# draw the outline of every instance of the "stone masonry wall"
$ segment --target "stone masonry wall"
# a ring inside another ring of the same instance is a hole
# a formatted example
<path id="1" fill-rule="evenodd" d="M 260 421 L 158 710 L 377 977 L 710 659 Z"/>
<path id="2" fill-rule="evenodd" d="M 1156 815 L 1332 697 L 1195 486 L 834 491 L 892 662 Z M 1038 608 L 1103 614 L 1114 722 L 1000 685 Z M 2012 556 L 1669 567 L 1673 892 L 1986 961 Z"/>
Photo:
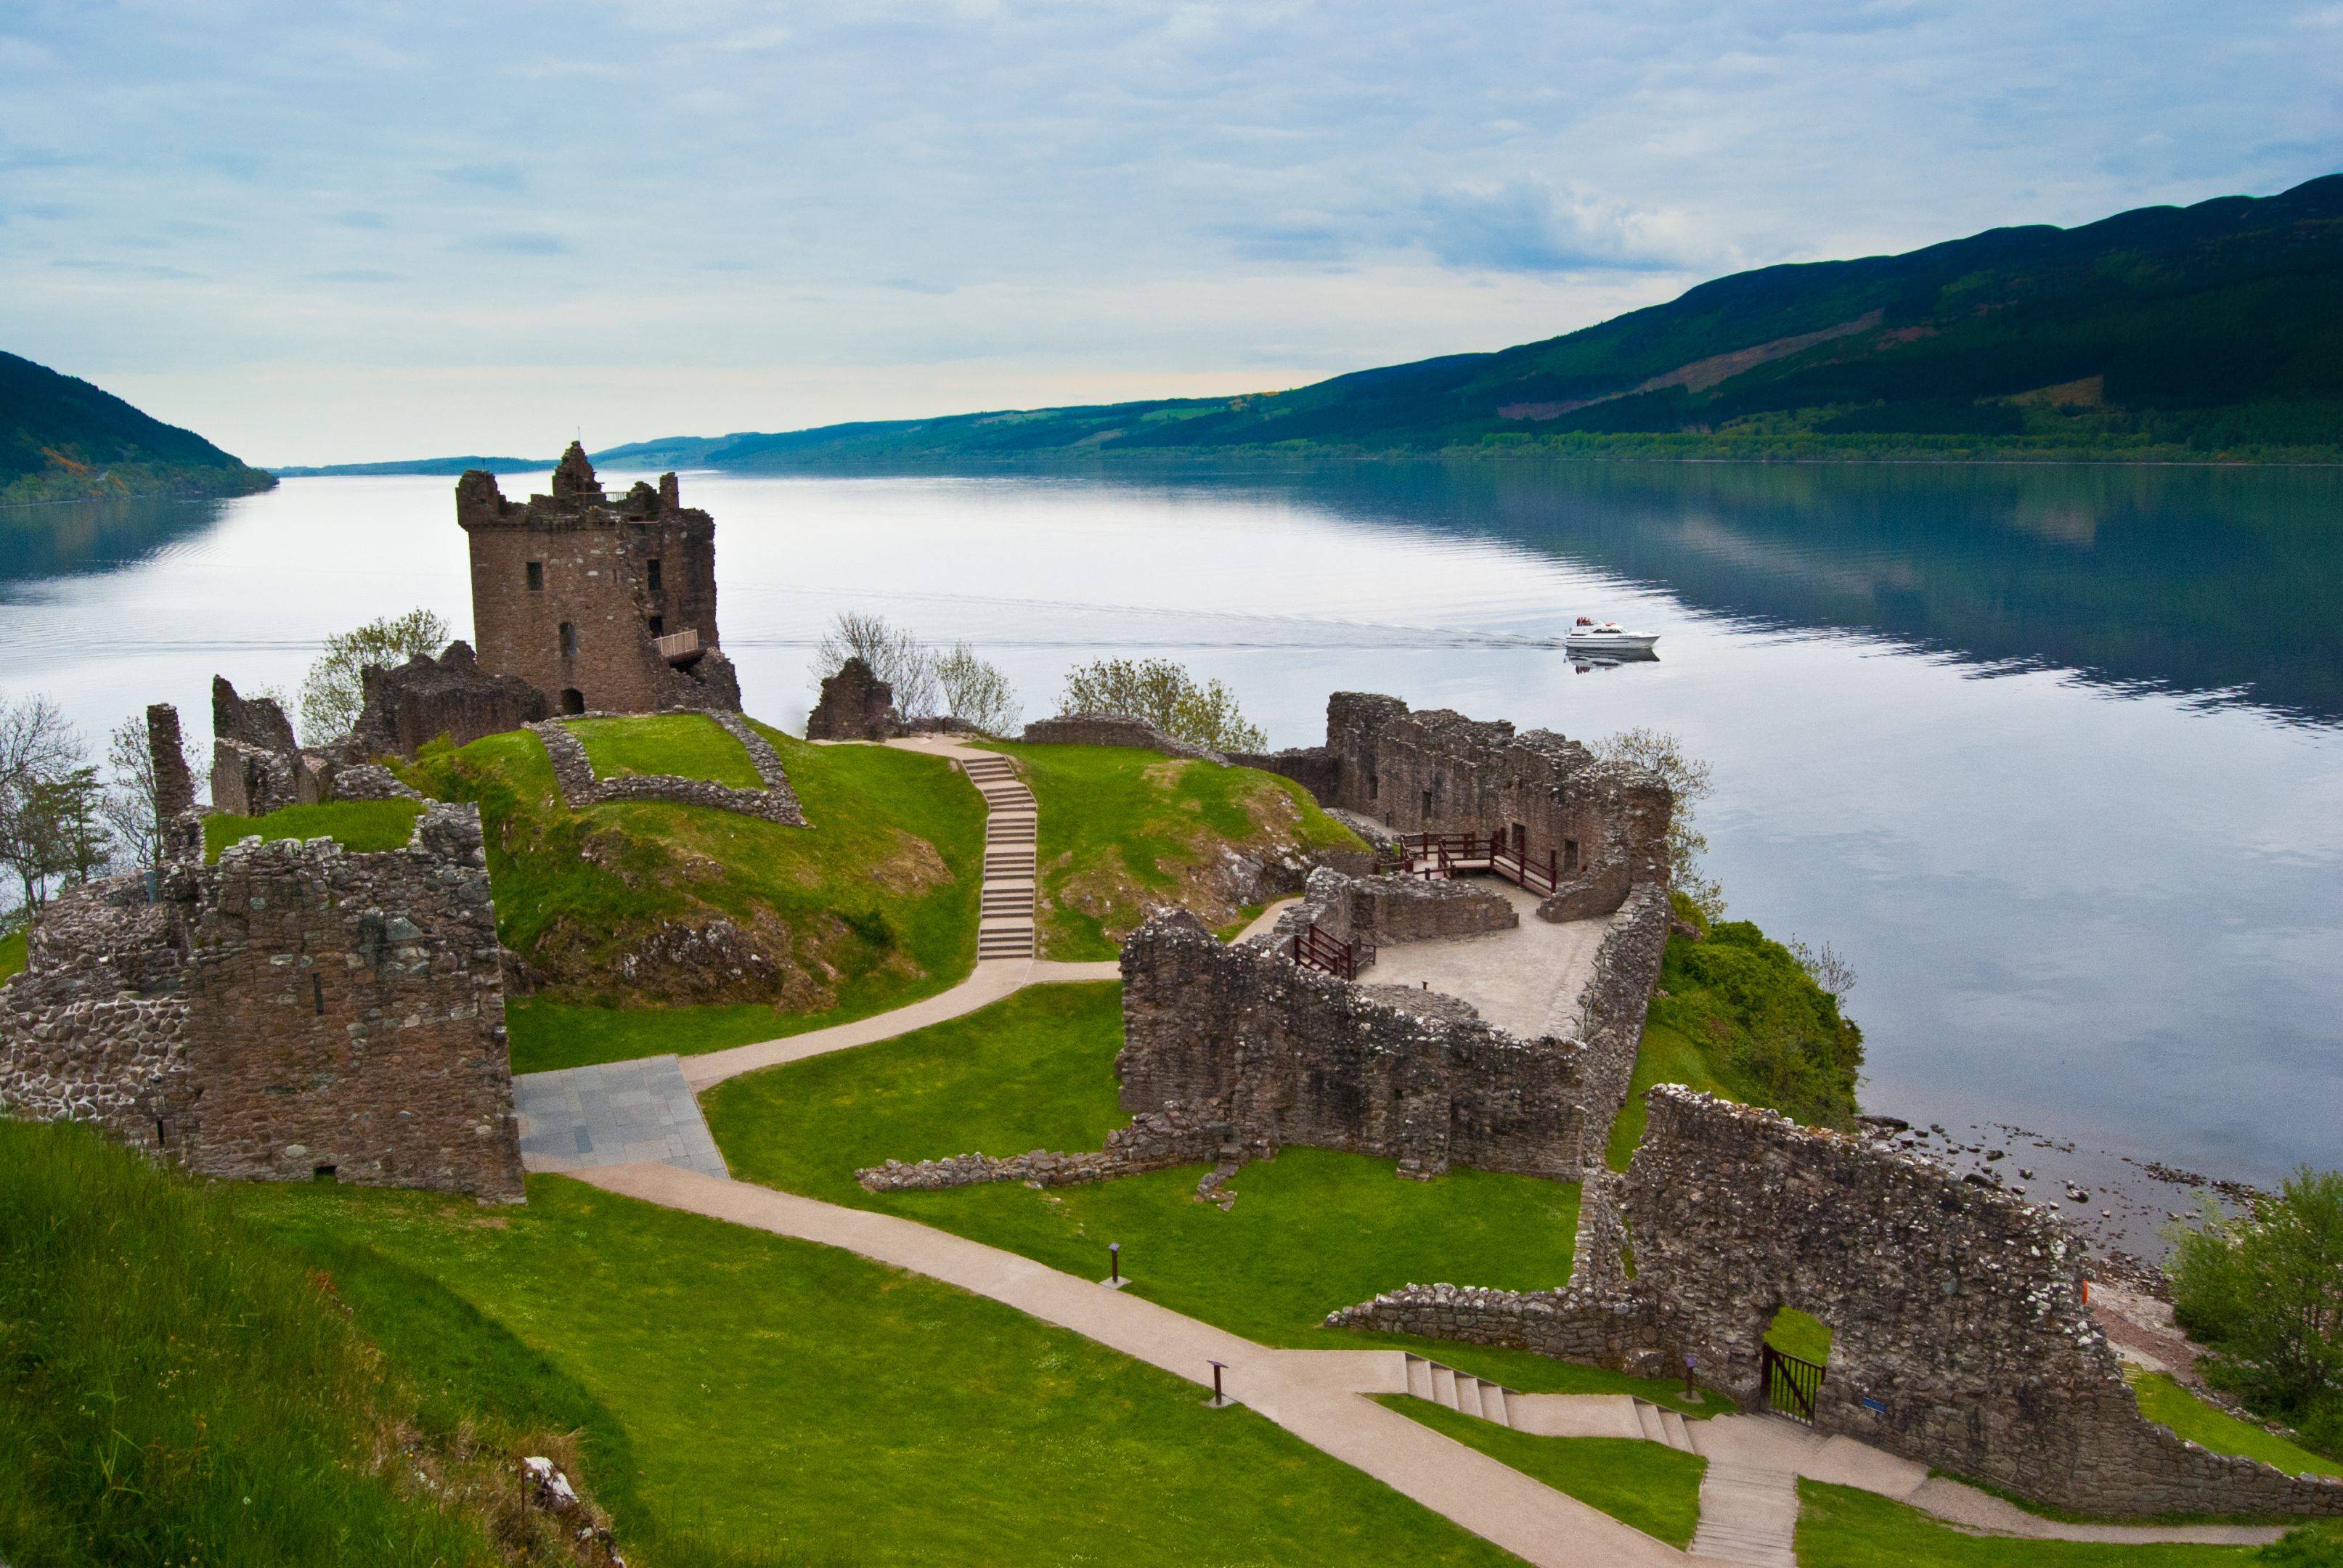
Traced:
<path id="1" fill-rule="evenodd" d="M 563 719 L 549 719 L 527 726 L 542 742 L 566 803 L 574 810 L 618 801 L 648 800 L 729 810 L 788 826 L 806 827 L 804 815 L 779 757 L 772 746 L 738 714 L 718 710 L 706 715 L 740 740 L 766 787 L 760 790 L 743 790 L 708 780 L 665 775 L 635 775 L 598 779 L 584 746 Z M 588 714 L 583 718 L 608 718 L 613 715 Z"/>
<path id="2" fill-rule="evenodd" d="M 1784 1305 L 1813 1312 L 1835 1332 L 1815 1424 L 2052 1506 L 2103 1516 L 2187 1513 L 2343 1516 L 2343 1482 L 2288 1475 L 2252 1461 L 2213 1453 L 2143 1418 L 2116 1357 L 2083 1303 L 2079 1254 L 2051 1214 L 2002 1190 L 1975 1185 L 1923 1159 L 1665 1084 L 1648 1091 L 1648 1130 L 1625 1180 L 1622 1216 L 1637 1270 L 1633 1281 L 1609 1261 L 1617 1236 L 1606 1185 L 1591 1182 L 1582 1202 L 1581 1265 L 1568 1290 L 1526 1293 L 1415 1284 L 1332 1315 L 1330 1323 L 1506 1345 L 1647 1374 L 1674 1372 L 1693 1357 L 1704 1380 L 1753 1403 L 1763 1398 L 1760 1347 L 1766 1326 Z"/>
<path id="3" fill-rule="evenodd" d="M 906 1163 L 889 1159 L 881 1166 L 857 1171 L 859 1184 L 872 1191 L 930 1191 L 1007 1181 L 1029 1182 L 1044 1187 L 1081 1184 L 1222 1158 L 1234 1131 L 1209 1113 L 1177 1105 L 1135 1117 L 1128 1126 L 1110 1131 L 1104 1151 L 1066 1153 L 1038 1150 L 1015 1157 L 1001 1158 L 974 1153 Z"/>
<path id="4" fill-rule="evenodd" d="M 838 671 L 821 680 L 820 699 L 807 719 L 806 736 L 809 740 L 885 740 L 904 728 L 894 709 L 892 684 L 879 679 L 867 662 L 859 657 L 850 657 Z"/>
<path id="5" fill-rule="evenodd" d="M 518 677 L 493 674 L 480 668 L 468 644 L 458 639 L 434 659 L 419 654 L 393 669 L 371 665 L 362 670 L 363 709 L 347 749 L 358 758 L 391 753 L 412 758 L 421 746 L 443 735 L 458 747 L 489 735 L 503 733 L 547 718 L 550 710 L 547 695 Z"/>
<path id="6" fill-rule="evenodd" d="M 516 1201 L 523 1195 L 503 1017 L 499 957 L 477 809 L 443 804 L 427 809 L 405 849 L 357 855 L 328 840 L 242 842 L 209 868 L 190 858 L 166 865 L 155 903 L 142 876 L 117 879 L 56 901 L 35 925 L 27 969 L 0 990 L 0 1099 L 16 1115 L 96 1121 L 123 1141 L 160 1151 L 204 1175 L 302 1181 L 328 1167 L 342 1181 L 444 1189 Z"/>
<path id="7" fill-rule="evenodd" d="M 1455 1165 L 1573 1179 L 1587 1158 L 1601 1158 L 1601 1136 L 1587 1143 L 1585 1047 L 1562 1040 L 1524 1041 L 1483 1022 L 1429 1018 L 1380 1002 L 1354 985 L 1299 967 L 1265 945 L 1223 946 L 1190 913 L 1174 910 L 1153 915 L 1123 946 L 1124 1040 L 1117 1062 L 1122 1106 L 1136 1115 L 1178 1105 L 1217 1108 L 1241 1143 L 1330 1148 L 1398 1159 L 1402 1175 L 1433 1176 Z"/>
<path id="8" fill-rule="evenodd" d="M 1372 818 L 1396 832 L 1498 834 L 1533 862 L 1553 866 L 1559 886 L 1540 914 L 1554 920 L 1609 914 L 1638 883 L 1667 880 L 1665 838 L 1673 800 L 1664 782 L 1640 767 L 1601 761 L 1584 745 L 1542 729 L 1516 734 L 1510 723 L 1476 721 L 1447 710 L 1412 711 L 1395 697 L 1337 692 L 1328 701 L 1328 743 L 1321 748 L 1248 757 L 1246 762 L 1297 779 L 1325 805 Z"/>
<path id="9" fill-rule="evenodd" d="M 317 803 L 321 792 L 317 774 L 305 763 L 289 721 L 272 698 L 242 698 L 224 677 L 215 677 L 213 687 L 214 757 L 210 784 L 213 806 L 219 811 L 257 817 L 289 805 Z"/>

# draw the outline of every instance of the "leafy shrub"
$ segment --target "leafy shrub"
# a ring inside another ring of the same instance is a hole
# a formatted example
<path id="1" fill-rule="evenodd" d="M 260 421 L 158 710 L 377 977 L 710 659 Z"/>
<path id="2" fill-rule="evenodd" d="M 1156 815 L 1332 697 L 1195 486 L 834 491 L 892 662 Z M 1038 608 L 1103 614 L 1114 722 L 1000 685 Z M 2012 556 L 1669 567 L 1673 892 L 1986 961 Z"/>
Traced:
<path id="1" fill-rule="evenodd" d="M 1719 921 L 1702 941 L 1670 940 L 1660 985 L 1671 995 L 1654 1006 L 1653 1020 L 1678 1029 L 1724 1061 L 1729 1074 L 1754 1099 L 1809 1124 L 1845 1127 L 1855 1114 L 1855 1090 L 1863 1057 L 1861 1030 L 1842 1015 L 1836 999 L 1818 986 L 1790 950 L 1747 921 Z"/>
<path id="2" fill-rule="evenodd" d="M 1139 719 L 1177 739 L 1222 751 L 1258 751 L 1266 748 L 1266 734 L 1242 714 L 1233 692 L 1218 679 L 1200 684 L 1183 666 L 1165 658 L 1129 659 L 1104 659 L 1071 671 L 1060 704 L 1060 714 L 1106 713 Z"/>
<path id="3" fill-rule="evenodd" d="M 2176 1315 L 2183 1328 L 2215 1349 L 2205 1368 L 2209 1378 L 2244 1398 L 2258 1411 L 2299 1426 L 2308 1445 L 2321 1452 L 2343 1454 L 2343 1171 L 2315 1172 L 2305 1167 L 2243 1217 L 2226 1221 L 2208 1211 L 2202 1222 L 2177 1234 L 2171 1269 Z"/>

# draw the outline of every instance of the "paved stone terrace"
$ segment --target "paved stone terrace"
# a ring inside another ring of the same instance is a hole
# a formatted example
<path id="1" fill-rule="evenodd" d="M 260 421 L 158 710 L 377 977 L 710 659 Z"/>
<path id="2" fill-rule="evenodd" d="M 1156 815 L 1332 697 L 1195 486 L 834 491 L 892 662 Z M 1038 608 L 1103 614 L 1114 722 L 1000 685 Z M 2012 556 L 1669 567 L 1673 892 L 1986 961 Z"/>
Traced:
<path id="1" fill-rule="evenodd" d="M 1594 972 L 1595 959 L 1612 922 L 1609 916 L 1560 923 L 1547 922 L 1535 914 L 1539 898 L 1496 877 L 1486 877 L 1475 884 L 1503 895 L 1520 915 L 1520 924 L 1512 930 L 1383 946 L 1362 980 L 1375 985 L 1421 986 L 1471 1002 L 1484 1020 L 1528 1040 L 1551 1033 L 1575 1033 L 1584 993 Z"/>
<path id="2" fill-rule="evenodd" d="M 575 1172 L 603 1166 L 654 1162 L 722 1179 L 729 1171 L 674 1054 L 518 1076 L 514 1087 L 524 1167 L 530 1171 Z"/>

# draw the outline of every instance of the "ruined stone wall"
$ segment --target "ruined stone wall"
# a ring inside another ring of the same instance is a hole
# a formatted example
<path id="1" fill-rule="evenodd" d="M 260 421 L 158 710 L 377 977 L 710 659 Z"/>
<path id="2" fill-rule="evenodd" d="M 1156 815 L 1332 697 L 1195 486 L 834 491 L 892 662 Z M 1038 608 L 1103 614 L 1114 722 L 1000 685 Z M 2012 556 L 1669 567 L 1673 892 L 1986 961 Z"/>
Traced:
<path id="1" fill-rule="evenodd" d="M 313 764 L 303 757 L 288 719 L 273 698 L 241 698 L 228 680 L 216 675 L 212 685 L 214 749 L 210 784 L 212 803 L 218 811 L 257 817 L 289 805 L 317 803 L 321 797 L 321 780 Z"/>
<path id="2" fill-rule="evenodd" d="M 412 758 L 421 746 L 444 735 L 458 746 L 546 719 L 550 711 L 547 695 L 523 678 L 481 670 L 469 645 L 458 639 L 435 659 L 420 655 L 392 669 L 370 665 L 361 672 L 364 704 L 348 749 L 358 758 L 391 754 Z"/>
<path id="3" fill-rule="evenodd" d="M 518 504 L 505 500 L 493 475 L 468 471 L 457 486 L 458 521 L 468 534 L 478 662 L 493 674 L 515 677 L 547 695 L 555 710 L 637 712 L 739 705 L 737 678 L 719 648 L 712 518 L 703 510 L 681 508 L 673 475 L 663 477 L 658 487 L 639 482 L 622 498 L 606 496 L 581 448 L 574 443 L 553 477 L 552 492 Z M 702 651 L 688 667 L 673 666 L 655 647 L 654 637 L 696 630 Z"/>
<path id="4" fill-rule="evenodd" d="M 1333 937 L 1347 941 L 1364 940 L 1371 949 L 1423 940 L 1476 935 L 1517 928 L 1520 917 L 1510 901 L 1483 883 L 1461 879 L 1430 879 L 1393 875 L 1350 877 L 1331 870 L 1313 873 L 1309 889 L 1312 902 L 1317 903 L 1323 890 L 1328 918 L 1319 921 Z"/>
<path id="5" fill-rule="evenodd" d="M 354 855 L 329 840 L 246 842 L 227 849 L 215 867 L 183 859 L 164 867 L 152 904 L 144 876 L 118 879 L 57 901 L 35 925 L 27 969 L 0 990 L 0 1097 L 16 1115 L 93 1121 L 124 1141 L 157 1150 L 204 1175 L 303 1181 L 327 1168 L 342 1181 L 445 1189 L 517 1201 L 523 1194 L 503 1019 L 499 954 L 476 809 L 434 804 L 403 849 Z"/>
<path id="6" fill-rule="evenodd" d="M 1625 1205 L 1640 1287 L 1665 1310 L 1668 1335 L 1699 1360 L 1704 1375 L 1745 1399 L 1760 1392 L 1759 1343 L 1777 1307 L 1813 1312 L 1835 1331 L 1828 1372 L 1817 1402 L 1816 1425 L 2066 1509 L 2109 1514 L 2196 1511 L 2343 1513 L 2343 1483 L 2312 1487 L 2251 1463 L 2210 1455 L 2141 1418 L 2114 1354 L 2082 1302 L 2079 1253 L 2047 1212 L 1998 1189 L 1967 1183 L 1931 1162 L 1839 1134 L 1803 1129 L 1777 1115 L 1666 1086 L 1651 1091 L 1647 1135 L 1629 1173 Z"/>
<path id="7" fill-rule="evenodd" d="M 1110 1131 L 1104 1151 L 1067 1153 L 1039 1150 L 1007 1159 L 971 1153 L 908 1163 L 891 1160 L 857 1172 L 858 1182 L 870 1191 L 931 1191 L 1010 1181 L 1048 1187 L 1081 1184 L 1218 1159 L 1230 1150 L 1235 1131 L 1209 1111 L 1172 1105 L 1161 1111 L 1137 1115 L 1128 1126 Z"/>
<path id="8" fill-rule="evenodd" d="M 1403 1174 L 1431 1177 L 1456 1165 L 1571 1179 L 1601 1151 L 1600 1131 L 1588 1146 L 1584 1048 L 1565 1040 L 1524 1041 L 1483 1022 L 1427 1017 L 1382 1003 L 1354 985 L 1300 968 L 1265 944 L 1225 947 L 1185 910 L 1154 915 L 1122 948 L 1125 1042 L 1117 1060 L 1122 1106 L 1136 1115 L 1172 1106 L 1217 1107 L 1241 1142 L 1273 1146 L 1301 1144 L 1396 1158 Z"/>
<path id="9" fill-rule="evenodd" d="M 1504 1345 L 1650 1375 L 1677 1372 L 1691 1356 L 1703 1381 L 1750 1403 L 1762 1403 L 1762 1336 L 1778 1309 L 1792 1306 L 1818 1316 L 1835 1334 L 1815 1424 L 2049 1505 L 2101 1516 L 2191 1513 L 2343 1516 L 2343 1482 L 2289 1476 L 2249 1460 L 2212 1453 L 2146 1420 L 2083 1300 L 2080 1252 L 2049 1212 L 1914 1156 L 1665 1084 L 1648 1091 L 1648 1128 L 1615 1203 L 1609 1181 L 1591 1179 L 1583 1191 L 1577 1265 L 1568 1289 L 1540 1293 L 1414 1284 L 1331 1315 L 1329 1323 Z M 1614 1261 L 1623 1238 L 1632 1246 L 1634 1278 Z"/>
<path id="10" fill-rule="evenodd" d="M 667 775 L 635 775 L 598 779 L 583 744 L 562 719 L 548 719 L 527 727 L 540 739 L 566 803 L 573 809 L 625 800 L 654 801 L 728 810 L 797 828 L 807 822 L 776 750 L 737 713 L 713 712 L 706 715 L 739 739 L 766 787 L 759 790 L 744 790 L 708 780 Z M 609 718 L 613 715 L 588 714 L 585 718 Z"/>
<path id="11" fill-rule="evenodd" d="M 1395 697 L 1337 692 L 1329 700 L 1327 745 L 1309 749 L 1246 757 L 1247 764 L 1282 773 L 1305 784 L 1323 805 L 1372 818 L 1396 832 L 1495 834 L 1540 867 L 1552 866 L 1560 885 L 1540 914 L 1554 920 L 1609 914 L 1641 882 L 1667 880 L 1665 834 L 1674 800 L 1664 783 L 1644 769 L 1600 760 L 1584 746 L 1543 729 L 1516 734 L 1509 722 L 1473 720 L 1447 709 L 1413 712 Z"/>
<path id="12" fill-rule="evenodd" d="M 820 700 L 809 717 L 805 734 L 809 740 L 883 740 L 901 732 L 904 728 L 894 709 L 891 684 L 878 679 L 867 662 L 859 657 L 850 657 L 837 672 L 822 680 Z"/>
<path id="13" fill-rule="evenodd" d="M 149 904 L 143 873 L 61 890 L 30 928 L 26 968 L 0 986 L 0 1110 L 35 1121 L 73 1120 L 94 1122 L 122 1141 L 143 1148 L 174 1147 L 177 1110 L 184 1104 L 186 1019 L 184 934 L 171 907 Z"/>
<path id="14" fill-rule="evenodd" d="M 166 703 L 150 704 L 146 711 L 148 753 L 155 781 L 155 808 L 159 828 L 195 807 L 195 784 L 186 761 L 180 719 L 175 706 Z"/>
<path id="15" fill-rule="evenodd" d="M 1593 974 L 1583 995 L 1575 1035 L 1590 1048 L 1586 1102 L 1602 1122 L 1606 1144 L 1609 1127 L 1626 1101 L 1651 1000 L 1656 990 L 1670 932 L 1671 907 L 1665 885 L 1645 882 L 1636 887 L 1614 916 L 1597 952 Z"/>
<path id="16" fill-rule="evenodd" d="M 1087 713 L 1047 718 L 1027 724 L 1021 739 L 1028 744 L 1081 745 L 1131 748 L 1159 751 L 1168 755 L 1226 765 L 1231 759 L 1218 751 L 1175 738 L 1139 719 L 1110 713 Z"/>

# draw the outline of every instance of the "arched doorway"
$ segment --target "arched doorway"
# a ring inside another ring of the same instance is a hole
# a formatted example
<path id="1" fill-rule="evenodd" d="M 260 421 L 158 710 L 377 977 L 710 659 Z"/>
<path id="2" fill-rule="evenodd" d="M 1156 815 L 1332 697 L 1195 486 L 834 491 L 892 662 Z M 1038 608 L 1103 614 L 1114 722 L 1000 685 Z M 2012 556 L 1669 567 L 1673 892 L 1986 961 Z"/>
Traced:
<path id="1" fill-rule="evenodd" d="M 570 688 L 562 689 L 559 698 L 560 708 L 563 713 L 572 715 L 583 714 L 587 709 L 582 694 L 578 689 Z"/>

